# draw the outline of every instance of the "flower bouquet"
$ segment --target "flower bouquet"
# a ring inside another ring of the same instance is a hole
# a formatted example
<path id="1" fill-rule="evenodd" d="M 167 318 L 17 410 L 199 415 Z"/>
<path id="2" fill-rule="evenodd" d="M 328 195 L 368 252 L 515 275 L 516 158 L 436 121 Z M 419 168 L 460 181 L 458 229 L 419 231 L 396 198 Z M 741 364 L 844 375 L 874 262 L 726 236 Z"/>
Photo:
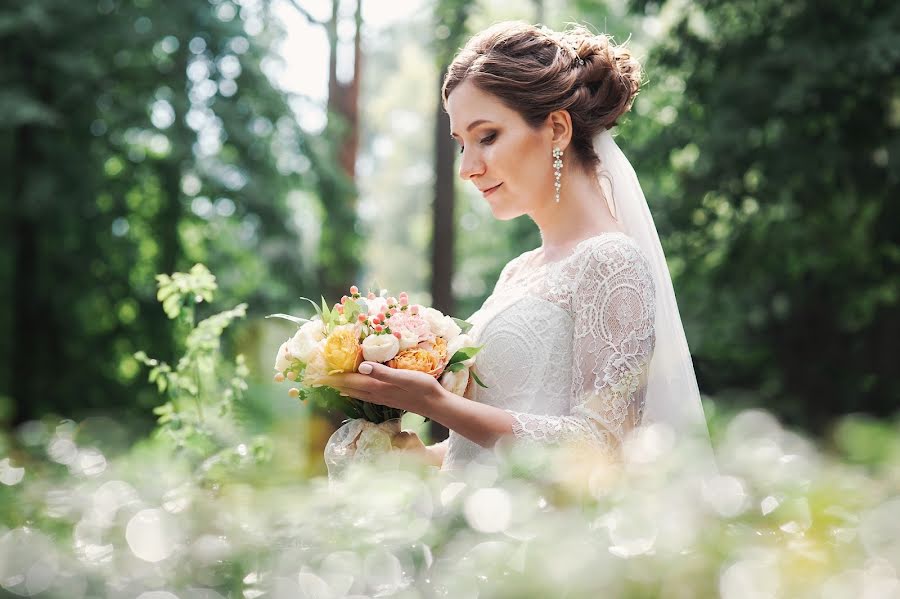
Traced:
<path id="1" fill-rule="evenodd" d="M 331 472 L 344 467 L 353 460 L 388 451 L 392 448 L 392 440 L 400 431 L 401 410 L 341 395 L 337 390 L 319 383 L 319 378 L 335 374 L 356 372 L 362 361 L 378 362 L 392 368 L 419 371 L 433 376 L 450 392 L 463 395 L 471 379 L 483 386 L 473 369 L 475 357 L 480 350 L 467 333 L 472 325 L 468 322 L 447 316 L 435 309 L 410 303 L 407 292 L 396 298 L 370 292 L 364 297 L 354 285 L 346 295 L 329 309 L 323 297 L 320 306 L 308 298 L 317 313 L 310 319 L 275 313 L 266 318 L 285 318 L 299 326 L 298 331 L 280 346 L 276 355 L 274 380 L 280 383 L 288 381 L 294 384 L 288 394 L 343 414 L 349 418 L 330 438 L 326 447 L 325 458 Z"/>

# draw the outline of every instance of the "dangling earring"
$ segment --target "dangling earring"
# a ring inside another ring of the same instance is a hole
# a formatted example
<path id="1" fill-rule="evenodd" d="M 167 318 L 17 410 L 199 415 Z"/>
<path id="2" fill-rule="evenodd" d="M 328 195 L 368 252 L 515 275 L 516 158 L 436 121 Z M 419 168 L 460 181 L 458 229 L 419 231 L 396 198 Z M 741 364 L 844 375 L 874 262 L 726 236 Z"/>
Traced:
<path id="1" fill-rule="evenodd" d="M 557 147 L 554 147 L 553 152 L 554 161 L 553 162 L 555 182 L 554 181 L 555 191 L 555 201 L 558 205 L 560 201 L 561 175 L 561 171 L 563 164 L 562 159 L 563 151 Z"/>

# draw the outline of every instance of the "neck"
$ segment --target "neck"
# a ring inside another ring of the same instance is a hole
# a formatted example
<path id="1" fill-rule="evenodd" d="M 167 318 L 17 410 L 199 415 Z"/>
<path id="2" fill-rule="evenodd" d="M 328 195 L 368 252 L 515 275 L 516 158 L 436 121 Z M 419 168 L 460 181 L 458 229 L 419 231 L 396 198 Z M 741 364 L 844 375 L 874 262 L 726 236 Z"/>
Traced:
<path id="1" fill-rule="evenodd" d="M 555 260 L 563 256 L 581 240 L 607 231 L 621 231 L 621 225 L 613 218 L 594 173 L 587 174 L 581 169 L 564 167 L 559 204 L 552 197 L 529 215 L 539 228 L 542 240 L 541 249 L 547 260 Z"/>

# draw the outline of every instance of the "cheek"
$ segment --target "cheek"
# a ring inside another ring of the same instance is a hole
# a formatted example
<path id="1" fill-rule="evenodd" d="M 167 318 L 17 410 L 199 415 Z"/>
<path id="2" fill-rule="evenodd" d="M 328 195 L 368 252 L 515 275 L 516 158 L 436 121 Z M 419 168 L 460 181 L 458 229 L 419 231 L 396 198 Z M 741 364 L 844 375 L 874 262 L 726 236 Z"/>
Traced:
<path id="1" fill-rule="evenodd" d="M 526 208 L 541 202 L 542 197 L 546 194 L 546 189 L 548 185 L 552 186 L 552 171 L 551 166 L 552 158 L 543 159 L 539 152 L 535 148 L 525 146 L 516 153 L 510 166 L 515 174 L 515 186 L 519 204 Z"/>

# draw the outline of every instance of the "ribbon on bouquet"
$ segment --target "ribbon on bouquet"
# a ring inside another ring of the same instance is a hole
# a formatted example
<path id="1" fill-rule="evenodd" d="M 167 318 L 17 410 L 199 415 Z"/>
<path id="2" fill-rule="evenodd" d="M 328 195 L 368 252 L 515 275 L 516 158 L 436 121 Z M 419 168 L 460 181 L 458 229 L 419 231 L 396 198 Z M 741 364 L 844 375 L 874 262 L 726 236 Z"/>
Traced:
<path id="1" fill-rule="evenodd" d="M 346 422 L 331 435 L 325 447 L 324 456 L 330 480 L 337 477 L 347 469 L 353 463 L 370 461 L 379 455 L 390 452 L 393 448 L 392 441 L 401 431 L 401 419 L 393 419 L 378 424 L 362 419 L 354 419 Z"/>

